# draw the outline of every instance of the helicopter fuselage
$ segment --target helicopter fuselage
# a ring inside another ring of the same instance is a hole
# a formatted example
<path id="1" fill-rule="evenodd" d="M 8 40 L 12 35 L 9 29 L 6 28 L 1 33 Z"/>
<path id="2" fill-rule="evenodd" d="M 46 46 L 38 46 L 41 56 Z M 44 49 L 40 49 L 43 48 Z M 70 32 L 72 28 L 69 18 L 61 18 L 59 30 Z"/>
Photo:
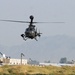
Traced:
<path id="1" fill-rule="evenodd" d="M 36 37 L 36 34 L 37 32 L 34 27 L 30 27 L 26 29 L 25 33 L 25 37 L 31 38 L 32 39 Z"/>

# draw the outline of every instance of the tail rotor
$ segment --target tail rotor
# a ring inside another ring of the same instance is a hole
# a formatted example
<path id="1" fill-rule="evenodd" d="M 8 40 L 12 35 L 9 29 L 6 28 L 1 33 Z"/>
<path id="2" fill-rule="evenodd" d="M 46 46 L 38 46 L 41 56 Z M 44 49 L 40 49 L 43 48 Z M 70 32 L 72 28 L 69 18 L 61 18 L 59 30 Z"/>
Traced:
<path id="1" fill-rule="evenodd" d="M 39 29 L 39 33 L 37 33 L 38 37 L 41 37 L 42 32 L 41 34 Z"/>

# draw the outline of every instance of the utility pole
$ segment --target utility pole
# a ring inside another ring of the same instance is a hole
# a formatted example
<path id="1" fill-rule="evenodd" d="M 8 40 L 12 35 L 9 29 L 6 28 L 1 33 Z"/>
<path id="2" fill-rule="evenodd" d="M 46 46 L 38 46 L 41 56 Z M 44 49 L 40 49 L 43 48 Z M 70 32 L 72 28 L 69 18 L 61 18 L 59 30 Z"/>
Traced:
<path id="1" fill-rule="evenodd" d="M 3 54 L 0 52 L 0 53 L 2 56 Z"/>
<path id="2" fill-rule="evenodd" d="M 22 53 L 21 54 L 21 66 L 22 64 L 22 56 L 26 56 Z"/>
<path id="3" fill-rule="evenodd" d="M 0 56 L 0 63 L 4 62 L 3 61 L 3 59 L 2 61 Z M 0 55 L 3 56 L 3 55 L 0 51 Z"/>

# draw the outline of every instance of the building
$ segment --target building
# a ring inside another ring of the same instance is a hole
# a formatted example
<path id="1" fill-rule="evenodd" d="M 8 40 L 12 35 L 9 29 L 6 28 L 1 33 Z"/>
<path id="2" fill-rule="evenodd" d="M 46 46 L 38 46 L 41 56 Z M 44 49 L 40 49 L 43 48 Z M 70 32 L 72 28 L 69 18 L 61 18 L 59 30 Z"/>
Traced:
<path id="1" fill-rule="evenodd" d="M 55 66 L 59 67 L 66 66 L 75 66 L 75 64 L 68 64 L 56 63 L 40 63 L 40 66 Z"/>
<path id="2" fill-rule="evenodd" d="M 27 59 L 18 59 L 7 57 L 3 54 L 3 57 L 0 58 L 0 63 L 4 64 L 2 65 L 7 65 L 5 64 L 10 65 L 26 65 L 27 63 Z"/>
<path id="3" fill-rule="evenodd" d="M 25 65 L 27 64 L 27 59 L 22 59 L 22 62 L 21 59 L 8 58 L 0 58 L 1 63 L 9 65 L 22 65 L 20 64 Z"/>
<path id="4" fill-rule="evenodd" d="M 21 59 L 12 59 L 14 58 L 10 59 L 9 65 L 22 65 L 20 64 L 25 65 L 27 64 L 27 59 L 22 59 L 22 62 Z"/>

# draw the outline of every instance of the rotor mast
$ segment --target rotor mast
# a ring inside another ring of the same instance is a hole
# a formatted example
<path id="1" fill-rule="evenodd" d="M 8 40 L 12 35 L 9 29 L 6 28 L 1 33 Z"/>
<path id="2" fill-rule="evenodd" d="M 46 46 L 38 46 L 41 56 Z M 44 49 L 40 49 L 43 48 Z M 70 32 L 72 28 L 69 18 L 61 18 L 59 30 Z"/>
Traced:
<path id="1" fill-rule="evenodd" d="M 30 24 L 31 26 L 33 24 L 33 20 L 34 18 L 31 14 L 30 19 L 31 19 Z"/>

